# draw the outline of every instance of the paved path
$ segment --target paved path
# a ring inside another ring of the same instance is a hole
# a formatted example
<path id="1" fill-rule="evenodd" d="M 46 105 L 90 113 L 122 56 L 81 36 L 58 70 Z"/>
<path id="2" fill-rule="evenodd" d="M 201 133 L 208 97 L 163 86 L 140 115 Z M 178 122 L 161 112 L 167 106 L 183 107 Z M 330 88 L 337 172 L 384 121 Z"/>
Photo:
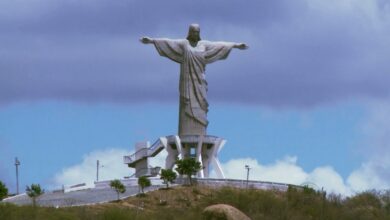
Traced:
<path id="1" fill-rule="evenodd" d="M 37 204 L 40 206 L 59 207 L 72 206 L 76 206 L 92 204 L 101 203 L 112 201 L 117 199 L 117 195 L 116 191 L 110 188 L 93 188 L 91 189 L 87 189 L 76 191 L 69 192 L 65 193 L 61 192 L 48 192 L 40 196 L 37 200 Z M 25 194 L 20 194 L 20 195 L 8 198 L 3 201 L 13 203 L 19 205 L 28 205 L 32 203 L 31 199 Z M 139 193 L 139 186 L 128 186 L 125 193 L 119 195 L 121 199 L 133 196 Z M 152 186 L 145 189 L 145 192 L 155 190 L 164 186 Z"/>
<path id="2" fill-rule="evenodd" d="M 85 189 L 69 192 L 47 192 L 39 197 L 37 200 L 37 204 L 41 206 L 57 207 L 76 206 L 109 202 L 117 199 L 117 195 L 115 191 L 109 187 L 110 181 L 102 181 L 95 184 L 96 188 Z M 216 187 L 229 186 L 239 188 L 254 188 L 268 190 L 274 189 L 282 191 L 287 191 L 289 184 L 259 181 L 251 181 L 232 179 L 223 179 L 203 178 L 199 179 L 195 178 L 194 180 L 197 184 L 212 187 Z M 139 189 L 136 178 L 132 179 L 124 180 L 121 181 L 126 187 L 126 192 L 120 195 L 121 199 L 133 196 L 139 193 Z M 20 195 L 8 198 L 2 201 L 21 205 L 28 205 L 32 203 L 30 198 L 25 193 Z M 156 178 L 150 178 L 153 186 L 145 188 L 145 192 L 156 190 L 165 187 L 159 178 L 155 177 Z M 175 183 L 179 185 L 187 183 L 186 179 L 177 179 Z"/>

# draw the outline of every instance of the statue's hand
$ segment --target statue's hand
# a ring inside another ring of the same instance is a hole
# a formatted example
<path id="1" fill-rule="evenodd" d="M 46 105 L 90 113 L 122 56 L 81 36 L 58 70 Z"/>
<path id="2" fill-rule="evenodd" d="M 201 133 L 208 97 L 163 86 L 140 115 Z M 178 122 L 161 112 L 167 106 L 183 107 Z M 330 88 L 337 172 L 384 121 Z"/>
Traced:
<path id="1" fill-rule="evenodd" d="M 242 50 L 250 48 L 247 46 L 249 45 L 247 45 L 244 43 L 239 43 L 235 45 L 235 48 L 241 49 Z"/>
<path id="2" fill-rule="evenodd" d="M 145 44 L 148 44 L 153 43 L 153 39 L 149 37 L 144 37 L 140 38 L 140 41 Z"/>

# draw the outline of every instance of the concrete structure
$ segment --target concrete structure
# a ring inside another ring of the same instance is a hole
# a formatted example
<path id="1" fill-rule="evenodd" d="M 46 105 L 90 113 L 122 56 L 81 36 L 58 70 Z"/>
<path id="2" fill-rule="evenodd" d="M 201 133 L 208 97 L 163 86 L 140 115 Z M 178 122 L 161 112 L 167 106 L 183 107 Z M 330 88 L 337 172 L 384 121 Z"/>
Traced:
<path id="1" fill-rule="evenodd" d="M 218 159 L 218 154 L 226 142 L 224 139 L 215 136 L 205 135 L 187 135 L 183 136 L 171 135 L 172 136 L 161 137 L 150 147 L 148 142 L 144 143 L 136 143 L 136 152 L 132 155 L 128 156 L 124 156 L 124 163 L 131 167 L 136 169 L 135 174 L 130 177 L 150 176 L 154 176 L 158 174 L 160 167 L 150 167 L 148 161 L 149 158 L 156 155 L 164 149 L 166 149 L 168 153 L 166 160 L 165 169 L 172 169 L 177 158 L 181 159 L 189 157 L 193 158 L 197 161 L 199 161 L 204 168 L 197 175 L 201 178 L 209 176 L 211 165 L 212 165 L 217 174 L 218 178 L 225 178 Z"/>
<path id="2" fill-rule="evenodd" d="M 208 110 L 207 93 L 207 82 L 205 78 L 205 73 L 206 65 L 216 61 L 226 59 L 233 48 L 246 49 L 247 45 L 243 43 L 223 42 L 215 42 L 205 41 L 200 39 L 200 28 L 198 24 L 190 24 L 188 35 L 186 39 L 181 39 L 153 38 L 145 37 L 141 38 L 141 42 L 145 44 L 153 44 L 160 55 L 168 58 L 180 64 L 180 77 L 179 90 L 180 94 L 178 135 L 173 135 L 160 138 L 150 147 L 148 142 L 135 144 L 136 152 L 132 155 L 124 157 L 124 163 L 131 167 L 136 169 L 134 177 L 147 176 L 154 176 L 159 168 L 149 166 L 148 158 L 157 155 L 164 148 L 169 152 L 166 161 L 165 169 L 172 169 L 175 163 L 176 158 L 181 159 L 191 157 L 199 161 L 204 168 L 197 173 L 198 177 L 208 177 L 210 172 L 210 165 L 212 164 L 219 178 L 225 178 L 218 159 L 218 154 L 224 145 L 226 141 L 219 137 L 207 135 L 206 129 L 208 125 L 207 114 Z"/>
<path id="3" fill-rule="evenodd" d="M 167 145 L 167 139 L 162 137 L 156 141 L 151 147 L 149 142 L 140 142 L 136 143 L 135 148 L 136 152 L 129 156 L 124 156 L 124 163 L 128 165 L 128 167 L 135 168 L 136 172 L 130 177 L 135 177 L 146 176 L 148 177 L 155 176 L 160 172 L 161 167 L 151 167 L 149 164 L 149 157 L 153 157 L 162 151 Z"/>

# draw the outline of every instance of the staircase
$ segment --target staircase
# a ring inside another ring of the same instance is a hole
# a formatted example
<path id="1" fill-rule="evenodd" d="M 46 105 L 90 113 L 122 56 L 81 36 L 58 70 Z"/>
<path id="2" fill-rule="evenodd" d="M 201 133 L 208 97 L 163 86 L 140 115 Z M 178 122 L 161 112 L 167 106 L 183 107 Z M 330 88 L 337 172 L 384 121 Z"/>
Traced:
<path id="1" fill-rule="evenodd" d="M 136 152 L 129 156 L 124 156 L 124 163 L 128 165 L 128 167 L 135 168 L 135 173 L 129 177 L 153 176 L 157 176 L 161 168 L 162 167 L 152 167 L 149 165 L 148 158 L 156 156 L 159 153 L 167 146 L 167 139 L 164 137 L 160 137 L 157 141 L 150 146 L 149 142 L 141 142 L 136 144 Z"/>

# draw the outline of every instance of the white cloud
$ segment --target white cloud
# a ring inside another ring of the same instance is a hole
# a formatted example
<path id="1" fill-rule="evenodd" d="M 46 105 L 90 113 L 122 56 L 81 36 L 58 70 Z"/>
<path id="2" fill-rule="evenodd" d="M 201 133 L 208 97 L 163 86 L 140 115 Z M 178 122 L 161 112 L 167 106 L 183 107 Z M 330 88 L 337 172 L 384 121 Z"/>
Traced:
<path id="1" fill-rule="evenodd" d="M 348 177 L 347 182 L 354 191 L 361 191 L 367 189 L 386 189 L 390 188 L 390 103 L 384 102 L 374 102 L 369 104 L 368 114 L 365 120 L 362 122 L 361 127 L 362 135 L 366 138 L 360 150 L 362 154 L 365 158 L 365 162 Z"/>
<path id="2" fill-rule="evenodd" d="M 296 165 L 297 157 L 292 157 L 287 156 L 283 160 L 279 160 L 272 164 L 268 165 L 261 165 L 256 159 L 250 158 L 243 158 L 233 159 L 222 165 L 226 178 L 245 179 L 246 175 L 245 165 L 249 165 L 251 167 L 250 174 L 250 179 L 261 180 L 266 181 L 281 182 L 295 184 L 300 184 L 305 180 L 307 175 L 302 168 Z M 211 173 L 214 175 L 214 172 Z"/>
<path id="3" fill-rule="evenodd" d="M 323 186 L 325 191 L 350 195 L 351 192 L 344 182 L 342 177 L 330 166 L 318 167 L 311 172 L 307 172 L 297 164 L 297 157 L 286 156 L 286 157 L 271 164 L 265 165 L 259 163 L 256 159 L 250 158 L 243 158 L 233 159 L 225 163 L 221 164 L 227 178 L 231 178 L 246 179 L 246 174 L 245 165 L 249 165 L 251 167 L 250 174 L 250 180 L 256 180 L 267 181 L 292 184 L 299 185 L 307 183 L 315 184 L 320 190 Z"/>
<path id="4" fill-rule="evenodd" d="M 116 148 L 110 148 L 112 149 L 98 150 L 94 151 L 84 155 L 81 163 L 70 167 L 65 168 L 60 172 L 55 175 L 54 180 L 54 184 L 56 188 L 62 185 L 68 186 L 81 183 L 85 183 L 90 186 L 93 186 L 93 183 L 96 179 L 96 161 L 99 160 L 101 167 L 99 170 L 99 181 L 104 180 L 121 179 L 134 173 L 134 169 L 127 167 L 127 165 L 123 163 L 123 155 L 131 155 L 135 151 L 129 151 L 124 149 Z M 154 166 L 158 166 L 165 167 L 165 158 L 167 154 L 165 150 L 158 155 L 154 158 L 150 158 L 150 165 Z"/>
<path id="5" fill-rule="evenodd" d="M 307 183 L 316 185 L 319 189 L 323 188 L 328 192 L 339 193 L 343 195 L 348 195 L 370 189 L 381 189 L 390 187 L 387 181 L 378 173 L 379 169 L 376 164 L 369 162 L 364 164 L 359 168 L 352 172 L 345 182 L 339 173 L 338 173 L 330 166 L 317 167 L 311 172 L 306 171 L 298 165 L 296 156 L 287 156 L 270 164 L 262 164 L 253 158 L 237 158 L 221 164 L 227 178 L 240 179 L 246 179 L 246 172 L 245 165 L 251 166 L 250 175 L 250 179 L 299 185 Z M 118 148 L 110 148 L 112 149 L 98 150 L 94 151 L 84 156 L 81 163 L 64 169 L 55 175 L 54 182 L 56 188 L 62 185 L 68 186 L 81 183 L 85 183 L 93 187 L 93 183 L 96 179 L 96 160 L 99 159 L 101 167 L 99 173 L 100 180 L 120 179 L 134 173 L 134 169 L 128 167 L 124 164 L 122 159 L 124 155 L 129 155 L 134 152 Z M 165 167 L 165 159 L 168 153 L 164 150 L 157 156 L 149 160 L 151 166 L 156 166 Z M 210 176 L 215 177 L 215 173 L 213 170 Z"/>
<path id="6" fill-rule="evenodd" d="M 350 176 L 348 177 L 347 181 L 348 183 L 354 191 L 361 191 L 367 189 L 386 189 L 390 188 L 390 185 L 388 179 L 386 180 L 382 174 L 381 176 L 381 169 L 385 168 L 386 169 L 390 168 L 390 166 L 385 166 L 381 168 L 376 166 L 378 165 L 370 161 L 366 163 L 362 164 L 360 168 L 352 172 Z"/>
<path id="7" fill-rule="evenodd" d="M 333 168 L 329 166 L 324 166 L 326 167 L 319 167 L 315 169 L 311 172 L 307 178 L 308 183 L 309 182 L 314 183 L 320 188 L 324 187 L 324 188 L 327 192 L 331 192 L 338 193 L 345 195 L 349 195 L 352 193 L 350 189 L 347 185 L 345 185 L 344 181 L 341 175 L 336 172 Z"/>
<path id="8" fill-rule="evenodd" d="M 341 175 L 330 166 L 322 166 L 316 168 L 310 172 L 306 171 L 297 164 L 297 157 L 286 156 L 285 158 L 268 165 L 260 164 L 256 159 L 250 158 L 237 158 L 221 164 L 227 178 L 242 179 L 246 179 L 246 174 L 245 165 L 249 165 L 251 167 L 250 174 L 250 180 L 256 180 L 267 181 L 292 184 L 299 185 L 308 183 L 317 186 L 318 190 L 322 188 L 329 193 L 335 193 L 345 195 L 349 195 L 371 189 L 385 189 L 390 187 L 388 183 L 378 171 L 378 167 L 371 163 L 366 163 L 351 173 L 345 181 Z M 215 177 L 215 171 L 210 174 Z"/>
<path id="9" fill-rule="evenodd" d="M 362 135 L 367 138 L 363 146 L 360 150 L 366 157 L 361 166 L 356 169 L 345 179 L 331 166 L 325 166 L 317 167 L 310 171 L 305 170 L 297 164 L 298 157 L 294 156 L 288 156 L 269 164 L 261 164 L 256 158 L 235 158 L 221 164 L 227 178 L 242 179 L 246 179 L 246 174 L 245 165 L 251 166 L 250 175 L 250 179 L 266 181 L 286 183 L 299 185 L 303 183 L 313 183 L 320 189 L 323 187 L 325 191 L 349 195 L 371 189 L 390 189 L 390 138 L 390 104 L 382 103 L 374 103 L 367 116 L 365 121 L 361 124 Z M 98 158 L 103 166 L 100 171 L 100 176 L 101 180 L 105 180 L 119 178 L 132 174 L 134 170 L 127 167 L 122 160 L 123 155 L 130 155 L 132 152 L 122 149 L 107 149 L 94 151 L 84 156 L 81 163 L 64 169 L 55 176 L 54 181 L 57 186 L 66 185 L 71 185 L 84 182 L 91 185 L 96 178 L 96 161 Z M 165 167 L 165 159 L 168 152 L 164 151 L 154 158 L 150 158 L 150 165 Z M 216 176 L 213 170 L 211 176 Z"/>

